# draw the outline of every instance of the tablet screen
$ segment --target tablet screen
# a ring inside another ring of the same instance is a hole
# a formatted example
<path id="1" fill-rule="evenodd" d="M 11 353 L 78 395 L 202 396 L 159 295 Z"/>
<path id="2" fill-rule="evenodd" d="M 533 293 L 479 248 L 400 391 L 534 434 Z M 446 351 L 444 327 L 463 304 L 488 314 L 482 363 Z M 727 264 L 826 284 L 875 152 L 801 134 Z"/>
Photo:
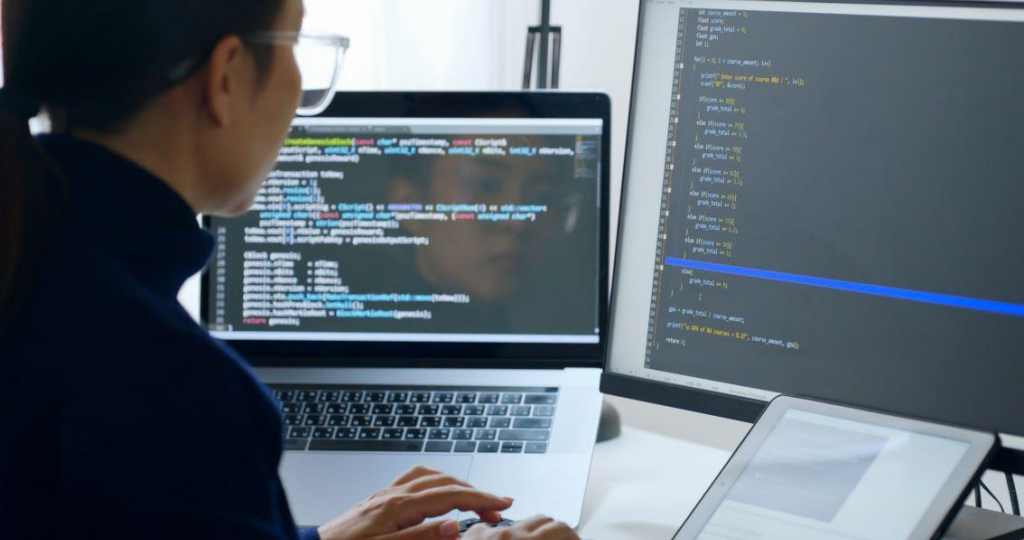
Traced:
<path id="1" fill-rule="evenodd" d="M 964 441 L 791 409 L 783 414 L 738 476 L 727 480 L 733 483 L 696 537 L 703 540 L 811 540 L 889 540 L 909 538 L 970 449 L 970 444 Z"/>

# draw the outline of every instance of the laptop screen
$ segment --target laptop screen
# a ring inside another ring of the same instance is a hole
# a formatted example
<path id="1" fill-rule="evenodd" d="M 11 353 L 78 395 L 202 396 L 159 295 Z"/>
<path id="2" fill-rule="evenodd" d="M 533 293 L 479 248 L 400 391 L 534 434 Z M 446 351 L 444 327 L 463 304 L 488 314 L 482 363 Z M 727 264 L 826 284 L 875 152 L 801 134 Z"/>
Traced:
<path id="1" fill-rule="evenodd" d="M 249 212 L 235 219 L 210 218 L 207 223 L 217 243 L 205 291 L 204 319 L 215 337 L 234 340 L 580 344 L 598 344 L 600 308 L 600 198 L 602 119 L 440 118 L 297 118 L 268 178 Z"/>

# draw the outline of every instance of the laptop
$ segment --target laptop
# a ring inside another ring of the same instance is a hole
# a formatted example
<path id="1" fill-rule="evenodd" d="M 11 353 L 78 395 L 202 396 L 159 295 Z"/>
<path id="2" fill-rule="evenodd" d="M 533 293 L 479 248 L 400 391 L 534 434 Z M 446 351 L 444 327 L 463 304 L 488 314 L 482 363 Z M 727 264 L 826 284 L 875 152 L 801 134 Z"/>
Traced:
<path id="1" fill-rule="evenodd" d="M 415 465 L 428 466 L 467 480 L 478 488 L 517 500 L 505 517 L 518 520 L 541 512 L 575 526 L 579 521 L 600 412 L 599 376 L 606 339 L 609 226 L 609 98 L 597 93 L 406 93 L 339 93 L 324 114 L 296 119 L 274 167 L 249 213 L 234 219 L 204 217 L 204 224 L 218 241 L 214 257 L 201 281 L 201 319 L 211 333 L 244 353 L 280 402 L 286 430 L 281 475 L 298 524 L 318 525 L 360 502 Z"/>

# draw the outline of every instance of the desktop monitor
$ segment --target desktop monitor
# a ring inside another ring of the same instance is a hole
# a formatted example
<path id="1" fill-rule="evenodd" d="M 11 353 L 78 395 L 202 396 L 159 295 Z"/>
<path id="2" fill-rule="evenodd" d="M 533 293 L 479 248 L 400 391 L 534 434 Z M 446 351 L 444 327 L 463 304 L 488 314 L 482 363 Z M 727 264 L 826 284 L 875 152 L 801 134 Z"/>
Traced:
<path id="1" fill-rule="evenodd" d="M 703 0 L 642 0 L 624 175 L 624 191 L 612 298 L 611 341 L 602 388 L 605 392 L 747 421 L 754 420 L 772 397 L 780 393 L 819 398 L 1007 434 L 1024 435 L 1018 390 L 1024 378 L 1024 122 L 1024 4 L 902 3 Z M 1019 453 L 1007 452 L 996 466 L 1024 472 Z"/>

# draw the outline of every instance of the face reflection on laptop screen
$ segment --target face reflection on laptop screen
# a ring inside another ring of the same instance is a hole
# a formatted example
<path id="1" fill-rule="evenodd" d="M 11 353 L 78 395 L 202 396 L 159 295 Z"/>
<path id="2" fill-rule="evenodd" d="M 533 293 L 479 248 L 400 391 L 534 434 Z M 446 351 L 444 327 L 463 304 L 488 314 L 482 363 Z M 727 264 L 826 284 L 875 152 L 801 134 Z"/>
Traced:
<path id="1" fill-rule="evenodd" d="M 217 337 L 238 339 L 564 343 L 598 343 L 600 234 L 599 205 L 602 125 L 600 119 L 305 119 L 297 119 L 273 169 L 250 211 L 237 219 L 211 218 L 210 229 L 217 243 L 209 281 L 206 320 Z"/>

